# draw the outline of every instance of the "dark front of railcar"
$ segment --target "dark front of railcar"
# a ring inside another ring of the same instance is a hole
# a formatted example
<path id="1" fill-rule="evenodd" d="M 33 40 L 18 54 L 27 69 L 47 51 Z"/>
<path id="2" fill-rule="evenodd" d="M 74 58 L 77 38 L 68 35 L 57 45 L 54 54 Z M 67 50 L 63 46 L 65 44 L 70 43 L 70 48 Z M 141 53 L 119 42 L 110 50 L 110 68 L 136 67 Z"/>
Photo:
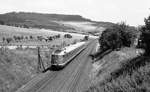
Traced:
<path id="1" fill-rule="evenodd" d="M 58 56 L 54 54 L 51 56 L 51 62 L 52 66 L 53 64 L 57 64 L 57 62 Z"/>

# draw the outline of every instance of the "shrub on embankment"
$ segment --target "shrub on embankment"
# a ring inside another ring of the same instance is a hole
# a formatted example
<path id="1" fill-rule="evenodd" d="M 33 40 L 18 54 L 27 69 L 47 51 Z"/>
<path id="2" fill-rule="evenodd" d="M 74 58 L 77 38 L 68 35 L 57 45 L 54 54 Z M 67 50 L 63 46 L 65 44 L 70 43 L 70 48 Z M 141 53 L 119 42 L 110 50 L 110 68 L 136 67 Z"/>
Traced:
<path id="1" fill-rule="evenodd" d="M 120 66 L 114 66 L 119 68 L 113 71 L 112 71 L 105 76 L 101 81 L 96 84 L 92 85 L 88 90 L 87 92 L 150 92 L 150 58 L 144 57 L 139 56 L 139 57 L 133 59 L 122 63 Z M 103 76 L 103 74 L 102 74 L 98 76 Z M 106 71 L 104 72 L 108 72 L 110 71 Z M 109 66 L 111 67 L 114 65 Z"/>
<path id="2" fill-rule="evenodd" d="M 99 38 L 99 40 L 100 48 L 98 52 L 93 55 L 94 59 L 95 57 L 97 61 L 98 60 L 101 59 L 104 55 L 108 54 L 107 51 L 111 51 L 118 50 L 123 47 L 129 47 L 134 46 L 135 40 L 138 36 L 138 32 L 139 33 L 134 27 L 131 27 L 127 25 L 123 22 L 117 24 L 116 25 L 109 28 L 103 31 Z"/>
<path id="3" fill-rule="evenodd" d="M 120 23 L 119 23 L 114 26 L 110 28 L 109 28 L 102 32 L 101 36 L 99 38 L 100 47 L 103 52 L 103 50 L 105 51 L 107 49 L 114 49 L 112 50 L 126 46 L 129 47 L 134 44 L 134 41 L 137 35 L 138 31 L 134 28 L 127 25 L 123 22 L 122 22 Z"/>

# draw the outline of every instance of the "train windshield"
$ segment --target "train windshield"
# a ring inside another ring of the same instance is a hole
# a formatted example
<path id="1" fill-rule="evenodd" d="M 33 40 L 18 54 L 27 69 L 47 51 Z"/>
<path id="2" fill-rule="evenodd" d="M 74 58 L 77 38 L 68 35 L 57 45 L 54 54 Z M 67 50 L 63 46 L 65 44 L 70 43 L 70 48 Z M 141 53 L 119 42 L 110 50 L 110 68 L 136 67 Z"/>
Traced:
<path id="1" fill-rule="evenodd" d="M 51 63 L 53 64 L 57 63 L 58 57 L 58 55 L 52 55 Z"/>

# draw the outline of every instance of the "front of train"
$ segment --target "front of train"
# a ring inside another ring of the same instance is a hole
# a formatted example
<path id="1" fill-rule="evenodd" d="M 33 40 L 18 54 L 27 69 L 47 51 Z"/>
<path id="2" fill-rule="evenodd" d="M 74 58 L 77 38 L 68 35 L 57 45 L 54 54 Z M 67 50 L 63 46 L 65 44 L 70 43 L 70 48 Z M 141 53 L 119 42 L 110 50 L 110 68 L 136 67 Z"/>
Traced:
<path id="1" fill-rule="evenodd" d="M 53 52 L 51 58 L 51 67 L 54 69 L 60 69 L 64 67 L 59 64 L 63 61 L 63 55 L 62 55 L 59 53 L 63 50 L 57 50 Z"/>

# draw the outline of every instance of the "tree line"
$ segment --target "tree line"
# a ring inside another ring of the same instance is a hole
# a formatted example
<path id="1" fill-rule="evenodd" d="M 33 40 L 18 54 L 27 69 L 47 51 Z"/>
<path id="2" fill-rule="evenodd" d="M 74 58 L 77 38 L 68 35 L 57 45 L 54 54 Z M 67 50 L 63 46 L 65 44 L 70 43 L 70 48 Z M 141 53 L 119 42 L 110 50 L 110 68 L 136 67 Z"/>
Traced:
<path id="1" fill-rule="evenodd" d="M 16 35 L 15 35 L 11 37 L 2 37 L 2 41 L 8 43 L 13 42 L 17 42 L 30 41 L 43 41 L 48 42 L 52 41 L 56 39 L 58 39 L 62 36 L 59 34 L 51 36 L 40 36 L 42 35 L 35 36 L 29 35 L 31 36 Z M 72 35 L 70 34 L 64 34 L 64 38 L 66 38 L 71 39 L 72 37 Z"/>
<path id="2" fill-rule="evenodd" d="M 135 29 L 137 28 L 131 27 L 124 22 L 119 22 L 121 23 L 118 23 L 115 25 L 109 28 L 108 28 L 102 32 L 102 33 L 99 37 L 98 42 L 99 40 L 100 47 L 98 48 L 100 48 L 98 52 L 92 55 L 91 54 L 92 58 L 98 58 L 98 59 L 102 58 L 105 54 L 105 51 L 107 55 L 110 51 L 122 49 L 120 48 L 124 47 L 128 47 L 133 46 L 133 45 L 138 33 L 138 30 Z"/>
<path id="3" fill-rule="evenodd" d="M 101 53 L 103 53 L 108 51 L 108 50 L 112 51 L 114 50 L 118 50 L 123 47 L 130 47 L 134 46 L 135 40 L 138 39 L 138 43 L 136 47 L 139 47 L 145 49 L 145 53 L 150 54 L 150 16 L 144 19 L 145 25 L 143 25 L 138 28 L 132 27 L 128 25 L 124 22 L 117 23 L 116 25 L 106 29 L 106 30 L 103 31 L 98 40 L 100 45 L 100 47 L 98 48 L 100 48 L 98 52 L 92 55 L 90 55 L 94 58 L 101 57 L 101 55 L 106 55 Z M 140 35 L 138 38 L 139 33 Z"/>

